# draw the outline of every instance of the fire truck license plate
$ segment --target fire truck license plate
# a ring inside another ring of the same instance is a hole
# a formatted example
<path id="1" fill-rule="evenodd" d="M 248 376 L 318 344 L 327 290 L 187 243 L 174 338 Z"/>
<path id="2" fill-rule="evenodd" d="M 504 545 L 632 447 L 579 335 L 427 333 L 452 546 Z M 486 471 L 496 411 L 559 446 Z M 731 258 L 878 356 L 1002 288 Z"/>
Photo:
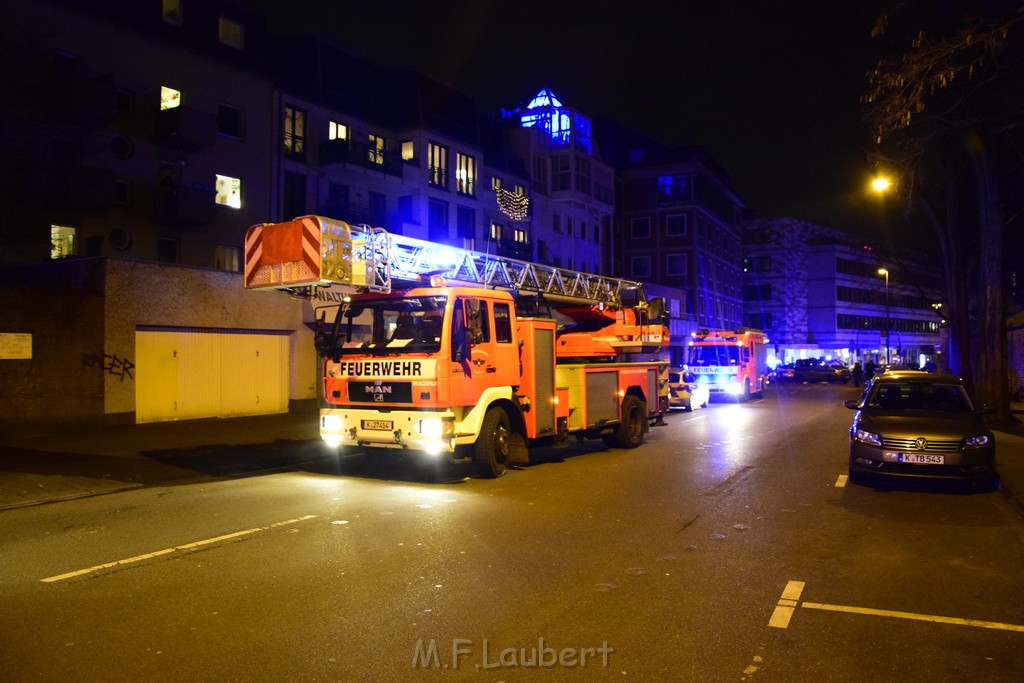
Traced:
<path id="1" fill-rule="evenodd" d="M 373 430 L 390 431 L 393 427 L 393 422 L 388 420 L 362 420 L 361 425 L 364 430 Z"/>

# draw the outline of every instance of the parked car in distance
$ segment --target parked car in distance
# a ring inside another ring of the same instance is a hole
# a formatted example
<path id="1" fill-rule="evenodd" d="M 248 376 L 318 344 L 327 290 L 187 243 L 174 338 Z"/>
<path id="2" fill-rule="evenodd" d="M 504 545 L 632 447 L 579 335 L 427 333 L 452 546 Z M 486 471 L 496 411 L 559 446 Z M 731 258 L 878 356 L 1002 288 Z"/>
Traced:
<path id="1" fill-rule="evenodd" d="M 783 382 L 794 381 L 795 377 L 795 371 L 792 364 L 778 364 L 769 374 L 769 380 L 772 382 Z"/>
<path id="2" fill-rule="evenodd" d="M 844 383 L 849 381 L 851 376 L 850 369 L 838 361 L 829 361 L 822 359 L 797 359 L 793 365 L 793 381 L 802 382 L 840 382 Z"/>
<path id="3" fill-rule="evenodd" d="M 849 434 L 849 477 L 852 482 L 861 483 L 880 478 L 933 478 L 981 483 L 993 482 L 995 475 L 995 439 L 960 378 L 954 375 L 910 371 L 904 372 L 889 371 L 872 379 L 861 398 L 844 402 L 845 406 L 856 411 Z"/>
<path id="4" fill-rule="evenodd" d="M 698 382 L 696 377 L 693 373 L 682 371 L 670 371 L 668 376 L 669 404 L 670 409 L 679 409 L 691 412 L 695 407 L 707 407 L 710 399 L 710 388 L 706 383 Z"/>

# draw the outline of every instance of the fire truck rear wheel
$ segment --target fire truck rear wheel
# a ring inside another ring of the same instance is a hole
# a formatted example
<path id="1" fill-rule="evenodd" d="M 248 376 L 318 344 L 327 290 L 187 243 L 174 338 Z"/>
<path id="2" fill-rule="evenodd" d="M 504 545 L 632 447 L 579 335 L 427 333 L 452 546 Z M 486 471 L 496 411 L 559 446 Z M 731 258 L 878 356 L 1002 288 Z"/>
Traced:
<path id="1" fill-rule="evenodd" d="M 506 473 L 512 446 L 511 441 L 512 435 L 509 417 L 503 409 L 494 407 L 487 411 L 481 427 L 481 433 L 475 444 L 474 460 L 481 475 L 490 478 L 499 477 Z"/>
<path id="2" fill-rule="evenodd" d="M 624 398 L 621 408 L 621 422 L 614 435 L 614 445 L 621 448 L 636 448 L 642 444 L 645 429 L 646 413 L 646 404 L 635 396 L 629 395 Z"/>

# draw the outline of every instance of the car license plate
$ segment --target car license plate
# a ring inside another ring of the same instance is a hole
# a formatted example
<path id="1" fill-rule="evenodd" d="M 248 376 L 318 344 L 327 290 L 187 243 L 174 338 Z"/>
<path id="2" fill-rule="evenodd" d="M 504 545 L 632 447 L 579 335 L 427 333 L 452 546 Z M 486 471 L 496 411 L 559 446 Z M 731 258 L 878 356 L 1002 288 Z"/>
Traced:
<path id="1" fill-rule="evenodd" d="M 899 454 L 899 461 L 904 463 L 915 464 L 938 465 L 944 464 L 944 457 L 940 455 L 928 454 L 904 453 Z"/>
<path id="2" fill-rule="evenodd" d="M 362 420 L 361 425 L 364 430 L 369 430 L 390 431 L 393 427 L 393 422 L 388 420 Z"/>

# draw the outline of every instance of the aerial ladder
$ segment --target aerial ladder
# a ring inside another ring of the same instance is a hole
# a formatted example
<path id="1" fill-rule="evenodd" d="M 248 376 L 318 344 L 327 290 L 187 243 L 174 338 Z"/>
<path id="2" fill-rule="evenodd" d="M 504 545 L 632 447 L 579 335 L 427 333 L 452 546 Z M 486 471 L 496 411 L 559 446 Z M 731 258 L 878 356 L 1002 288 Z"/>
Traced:
<path id="1" fill-rule="evenodd" d="M 337 448 L 369 450 L 391 448 L 474 459 L 487 476 L 500 476 L 511 462 L 527 462 L 529 446 L 545 443 L 563 445 L 568 436 L 602 439 L 611 446 L 639 446 L 651 420 L 659 423 L 665 407 L 665 362 L 659 355 L 670 339 L 662 299 L 645 300 L 640 283 L 449 246 L 318 216 L 305 216 L 283 223 L 253 225 L 246 234 L 244 285 L 251 289 L 277 289 L 302 298 L 315 298 L 320 290 L 341 287 L 346 291 L 328 329 L 322 316 L 316 338 L 323 371 L 320 432 L 326 443 Z M 431 322 L 435 331 L 426 341 L 414 335 L 398 338 L 407 323 L 425 330 Z"/>

